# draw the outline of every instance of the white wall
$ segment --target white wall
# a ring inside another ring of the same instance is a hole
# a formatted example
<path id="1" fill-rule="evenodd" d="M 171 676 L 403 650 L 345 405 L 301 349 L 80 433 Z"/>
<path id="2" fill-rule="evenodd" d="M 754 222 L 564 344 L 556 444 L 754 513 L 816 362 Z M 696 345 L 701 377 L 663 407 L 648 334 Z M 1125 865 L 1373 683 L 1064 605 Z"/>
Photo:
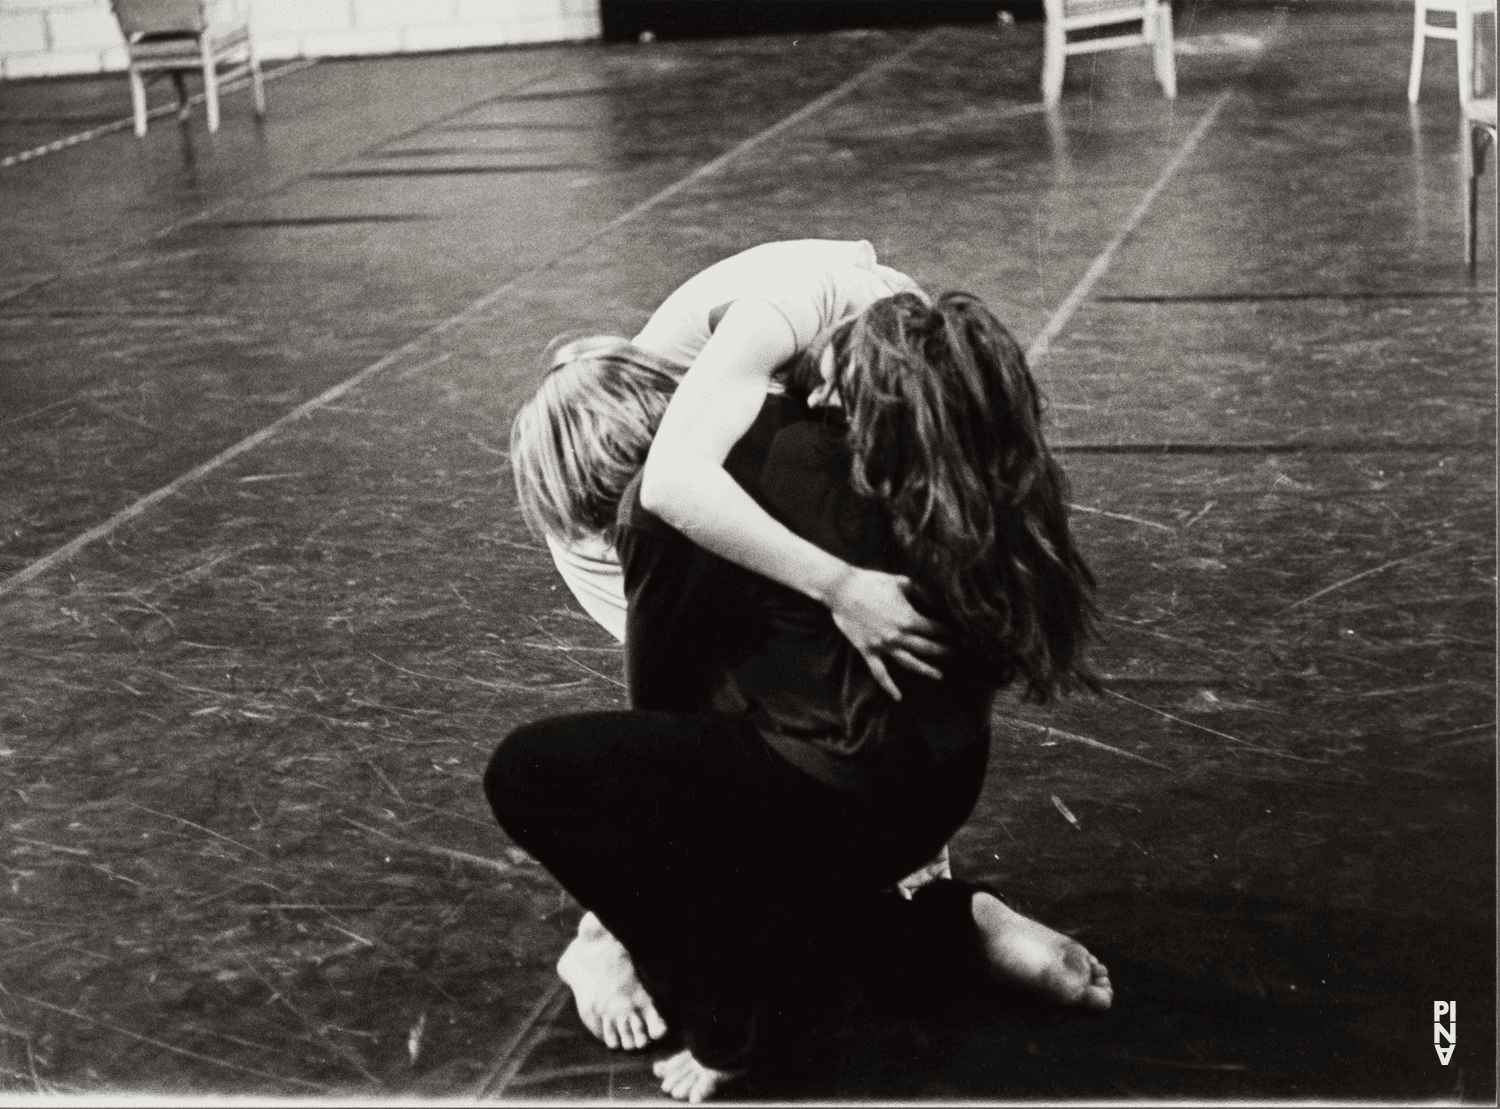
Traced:
<path id="1" fill-rule="evenodd" d="M 543 42 L 588 40 L 600 35 L 599 0 L 241 0 L 250 7 L 257 48 L 264 59 L 402 53 Z M 0 78 L 123 71 L 126 63 L 124 43 L 107 0 L 0 0 Z"/>

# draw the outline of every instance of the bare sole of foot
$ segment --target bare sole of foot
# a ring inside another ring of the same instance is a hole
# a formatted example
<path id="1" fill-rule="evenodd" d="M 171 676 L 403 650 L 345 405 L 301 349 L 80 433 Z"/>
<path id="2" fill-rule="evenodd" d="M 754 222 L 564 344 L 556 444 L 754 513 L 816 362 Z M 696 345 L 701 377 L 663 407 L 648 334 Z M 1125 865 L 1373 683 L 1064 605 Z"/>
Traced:
<path id="1" fill-rule="evenodd" d="M 687 1049 L 653 1065 L 653 1073 L 662 1080 L 661 1089 L 674 1098 L 696 1104 L 710 1097 L 725 1084 L 739 1076 L 740 1072 L 719 1071 L 699 1063 Z"/>
<path id="2" fill-rule="evenodd" d="M 580 1019 L 590 1032 L 612 1049 L 639 1050 L 665 1035 L 667 1027 L 639 979 L 627 950 L 590 911 L 580 922 L 578 934 L 560 958 L 557 968 L 560 976 L 573 992 Z"/>
<path id="3" fill-rule="evenodd" d="M 996 981 L 1029 990 L 1057 1003 L 1097 1010 L 1108 1010 L 1114 997 L 1106 967 L 1075 940 L 1018 913 L 988 893 L 976 893 L 970 905 L 975 925 L 980 933 L 990 974 Z"/>

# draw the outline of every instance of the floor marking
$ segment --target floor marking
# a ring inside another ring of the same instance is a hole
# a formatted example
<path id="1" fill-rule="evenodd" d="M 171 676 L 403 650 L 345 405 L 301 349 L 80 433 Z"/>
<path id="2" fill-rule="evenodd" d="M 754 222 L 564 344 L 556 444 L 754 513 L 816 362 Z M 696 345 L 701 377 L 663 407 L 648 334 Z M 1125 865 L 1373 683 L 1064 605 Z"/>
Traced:
<path id="1" fill-rule="evenodd" d="M 325 1093 L 329 1089 L 324 1084 L 286 1075 L 280 1075 L 245 1066 L 186 1049 L 121 1027 L 112 1023 L 69 1008 L 65 1008 L 37 998 L 7 990 L 5 994 L 21 1001 L 108 1029 L 116 1033 L 179 1055 L 233 1070 L 280 1082 L 294 1084 Z"/>
<path id="2" fill-rule="evenodd" d="M 582 172 L 598 169 L 595 164 L 557 164 L 429 166 L 425 167 L 401 166 L 340 169 L 316 172 L 312 177 L 323 180 L 454 175 L 511 174 L 537 172 Z M 382 158 L 388 155 L 374 155 Z"/>
<path id="3" fill-rule="evenodd" d="M 311 170 L 295 169 L 276 179 L 263 189 L 245 196 L 235 196 L 191 216 L 148 233 L 143 237 L 105 254 L 86 265 L 46 274 L 16 288 L 0 292 L 0 304 L 8 303 L 66 277 L 97 271 L 139 246 L 159 240 L 187 227 L 210 220 L 224 212 L 254 200 L 272 196 L 289 185 L 308 178 Z M 409 138 L 429 128 L 436 128 L 480 107 L 509 95 L 509 91 L 541 83 L 553 77 L 562 70 L 560 64 L 540 74 L 519 79 L 508 92 L 480 99 L 450 113 L 425 122 L 396 135 L 386 138 L 331 164 L 336 165 L 351 163 L 370 156 L 383 146 Z M 297 68 L 306 68 L 317 63 L 315 58 Z M 292 67 L 283 67 L 279 74 Z"/>
<path id="4" fill-rule="evenodd" d="M 618 1077 L 627 1067 L 649 1083 L 653 1073 L 644 1059 L 637 1058 L 633 1060 L 614 1060 L 600 1064 L 584 1064 L 540 1070 L 512 1080 L 506 1089 L 512 1090 L 528 1086 L 534 1086 L 569 1078 Z"/>
<path id="5" fill-rule="evenodd" d="M 358 224 L 377 224 L 433 221 L 440 217 L 428 214 L 370 214 L 366 215 L 344 215 L 305 217 L 290 217 L 238 220 L 224 220 L 210 226 L 227 229 L 287 228 L 336 226 Z"/>
<path id="6" fill-rule="evenodd" d="M 1230 741 L 1246 749 L 1270 756 L 1316 765 L 1328 765 L 1331 760 L 1305 757 L 1256 745 L 1239 738 L 1171 714 L 1107 688 L 1105 693 L 1169 720 Z"/>
<path id="7" fill-rule="evenodd" d="M 919 134 L 931 130 L 952 128 L 958 125 L 978 123 L 986 123 L 1046 113 L 1045 104 L 1037 102 L 1003 106 L 991 110 L 971 109 L 955 115 L 898 126 L 866 131 L 855 131 L 838 133 L 832 137 L 845 140 L 869 140 L 876 141 Z"/>
<path id="8" fill-rule="evenodd" d="M 1060 443 L 1050 446 L 1054 454 L 1147 455 L 1330 454 L 1394 453 L 1444 453 L 1493 449 L 1494 443 L 1484 441 L 1436 443 L 1407 443 L 1371 440 L 1316 443 L 1266 443 L 1262 442 L 1230 443 L 1157 442 L 1149 443 Z"/>
<path id="9" fill-rule="evenodd" d="M 842 84 L 667 187 L 568 246 L 522 272 L 343 381 L 336 384 L 276 420 L 140 499 L 0 583 L 0 598 L 68 560 L 89 545 L 108 536 L 155 505 L 275 436 L 285 427 L 327 405 L 434 339 L 485 311 L 521 283 L 539 275 L 730 163 L 852 92 L 855 88 L 900 63 L 940 32 L 928 32 L 902 50 L 870 66 Z M 197 222 L 210 214 L 204 213 L 187 222 Z"/>
<path id="10" fill-rule="evenodd" d="M 134 116 L 128 116 L 103 125 L 12 155 L 0 158 L 0 169 L 45 156 L 133 126 Z M 318 59 L 304 59 L 273 69 L 262 70 L 263 81 L 268 82 L 282 76 L 308 68 L 316 63 Z M 148 112 L 148 121 L 178 111 L 178 105 L 162 105 Z M 221 85 L 221 91 L 233 91 L 249 84 L 248 76 Z M 189 97 L 189 107 L 201 104 L 205 98 L 202 92 Z"/>
<path id="11" fill-rule="evenodd" d="M 511 1040 L 500 1053 L 488 1073 L 476 1083 L 467 1101 L 477 1101 L 500 1096 L 515 1078 L 536 1044 L 545 1033 L 546 1025 L 560 1013 L 567 999 L 561 979 L 556 979 L 526 1017 Z"/>
<path id="12" fill-rule="evenodd" d="M 1140 525 L 1171 532 L 1176 530 L 1171 526 L 1132 516 L 1074 503 L 1070 503 L 1068 507 L 1074 510 L 1130 522 Z"/>
<path id="13" fill-rule="evenodd" d="M 1271 293 L 1250 291 L 1237 293 L 1179 294 L 1102 295 L 1095 299 L 1100 303 L 1145 304 L 1227 304 L 1276 302 L 1400 300 L 1427 299 L 1462 300 L 1495 299 L 1496 291 L 1492 289 L 1440 289 L 1424 290 L 1356 291 L 1352 292 L 1320 291 Z"/>
<path id="14" fill-rule="evenodd" d="M 1192 153 L 1233 94 L 1234 89 L 1228 89 L 1219 95 L 1197 123 L 1175 155 L 1120 228 L 1051 316 L 1043 330 L 1026 351 L 1026 361 L 1033 366 L 1046 355 L 1051 345 L 1099 280 L 1109 268 L 1120 249 L 1141 223 L 1157 197 Z"/>
<path id="15" fill-rule="evenodd" d="M 1121 749 L 1091 738 L 1048 726 L 1021 720 L 1010 720 L 1009 724 L 1038 731 L 1050 738 L 1055 737 L 1079 743 L 1142 762 L 1162 770 L 1172 772 L 1173 768 L 1152 759 Z"/>
<path id="16" fill-rule="evenodd" d="M 1455 540 L 1387 562 L 1381 565 L 1356 574 L 1324 588 L 1287 606 L 1283 611 L 1288 611 L 1306 604 L 1329 593 L 1399 565 L 1444 551 L 1464 541 Z"/>
<path id="17" fill-rule="evenodd" d="M 923 35 L 905 48 L 868 68 L 757 135 L 753 136 L 711 162 L 607 224 L 594 238 L 600 237 L 705 178 L 712 175 L 733 160 L 788 130 L 847 95 L 860 85 L 898 64 L 942 32 L 936 30 Z"/>

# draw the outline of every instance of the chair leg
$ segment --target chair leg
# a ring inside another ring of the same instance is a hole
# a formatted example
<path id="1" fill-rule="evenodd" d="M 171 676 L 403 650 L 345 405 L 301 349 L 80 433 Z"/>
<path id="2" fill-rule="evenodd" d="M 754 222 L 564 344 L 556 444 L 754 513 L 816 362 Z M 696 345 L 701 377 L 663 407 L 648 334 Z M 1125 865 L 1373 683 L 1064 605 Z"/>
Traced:
<path id="1" fill-rule="evenodd" d="M 1481 128 L 1471 128 L 1470 139 L 1473 144 L 1469 178 L 1469 276 L 1474 276 L 1479 266 L 1479 181 L 1485 172 L 1485 153 L 1494 141 L 1489 132 Z"/>
<path id="2" fill-rule="evenodd" d="M 1157 25 L 1153 45 L 1153 58 L 1156 77 L 1167 99 L 1176 99 L 1177 90 L 1173 44 L 1172 15 L 1170 3 L 1162 3 L 1157 12 Z"/>
<path id="3" fill-rule="evenodd" d="M 1423 66 L 1426 36 L 1425 31 L 1426 13 L 1421 0 L 1417 0 L 1411 63 L 1407 93 L 1409 103 L 1413 104 L 1418 103 Z"/>
<path id="4" fill-rule="evenodd" d="M 1479 196 L 1479 183 L 1484 171 L 1485 155 L 1492 140 L 1488 132 L 1482 128 L 1470 126 L 1466 137 L 1467 171 L 1465 244 L 1468 269 L 1471 279 L 1477 275 Z"/>
<path id="5" fill-rule="evenodd" d="M 1467 205 L 1465 239 L 1468 272 L 1471 279 L 1477 276 L 1478 185 L 1479 181 L 1478 176 L 1469 176 L 1467 183 Z"/>
<path id="6" fill-rule="evenodd" d="M 200 38 L 207 126 L 209 133 L 216 133 L 219 128 L 220 119 L 218 95 L 218 84 L 215 59 L 212 53 L 206 35 Z"/>
<path id="7" fill-rule="evenodd" d="M 181 71 L 173 70 L 170 74 L 176 92 L 178 105 L 178 120 L 185 120 L 189 118 L 190 112 L 189 96 L 187 90 L 185 78 Z"/>
<path id="8" fill-rule="evenodd" d="M 1054 106 L 1059 103 L 1062 91 L 1065 65 L 1066 35 L 1061 22 L 1048 19 L 1043 33 L 1045 45 L 1042 84 L 1044 104 Z"/>
<path id="9" fill-rule="evenodd" d="M 1461 104 L 1467 103 L 1474 93 L 1474 75 L 1473 71 L 1474 53 L 1473 33 L 1474 29 L 1474 15 L 1461 4 L 1455 18 L 1456 28 L 1457 67 L 1459 98 Z"/>
<path id="10" fill-rule="evenodd" d="M 137 137 L 144 137 L 147 132 L 147 103 L 144 79 L 135 67 L 131 66 L 128 71 L 134 121 L 134 129 Z"/>
<path id="11" fill-rule="evenodd" d="M 255 116 L 259 119 L 263 119 L 266 113 L 266 105 L 263 78 L 259 59 L 252 40 L 249 46 L 249 61 L 252 83 L 253 106 Z"/>

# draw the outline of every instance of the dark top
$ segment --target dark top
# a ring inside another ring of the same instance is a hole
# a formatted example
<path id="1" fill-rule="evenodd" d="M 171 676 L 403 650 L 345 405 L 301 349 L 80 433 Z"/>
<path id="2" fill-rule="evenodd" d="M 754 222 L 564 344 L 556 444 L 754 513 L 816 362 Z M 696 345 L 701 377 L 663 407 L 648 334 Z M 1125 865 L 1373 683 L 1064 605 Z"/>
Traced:
<path id="1" fill-rule="evenodd" d="M 937 683 L 892 666 L 904 699 L 897 703 L 883 691 L 823 605 L 709 554 L 639 507 L 638 482 L 625 494 L 618 540 L 627 600 L 626 670 L 633 707 L 747 714 L 772 748 L 809 775 L 833 786 L 862 791 L 911 786 L 960 754 L 987 742 L 995 687 L 972 663 L 956 656 L 943 660 L 944 680 Z M 794 532 L 853 565 L 900 574 L 904 563 L 884 508 L 850 486 L 850 458 L 841 424 L 809 419 L 801 403 L 771 396 L 757 421 L 726 461 L 726 469 L 759 503 Z"/>

